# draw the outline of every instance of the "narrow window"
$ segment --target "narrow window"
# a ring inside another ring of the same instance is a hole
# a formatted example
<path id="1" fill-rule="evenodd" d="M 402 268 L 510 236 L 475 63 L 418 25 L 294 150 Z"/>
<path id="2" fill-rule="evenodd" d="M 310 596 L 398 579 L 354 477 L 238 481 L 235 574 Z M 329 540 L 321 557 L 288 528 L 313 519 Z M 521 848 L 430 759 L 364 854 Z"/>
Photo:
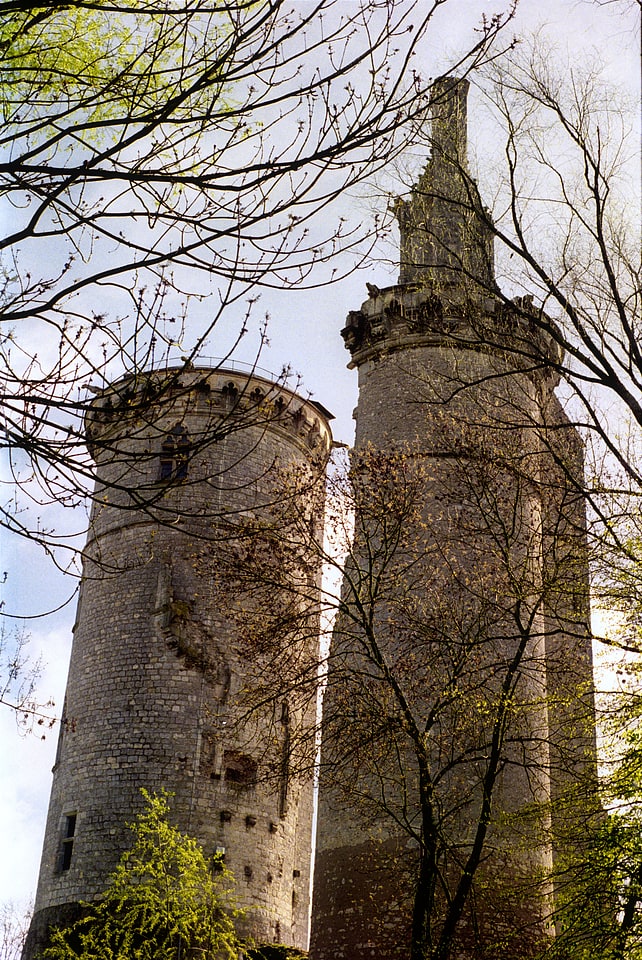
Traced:
<path id="1" fill-rule="evenodd" d="M 160 473 L 159 477 L 161 481 L 182 480 L 187 477 L 189 460 L 190 444 L 189 436 L 185 427 L 177 423 L 162 442 L 160 456 Z"/>
<path id="2" fill-rule="evenodd" d="M 280 707 L 280 721 L 283 739 L 282 741 L 279 783 L 279 801 L 278 808 L 279 816 L 282 820 L 287 815 L 288 802 L 289 770 L 291 745 L 290 740 L 290 723 L 289 706 L 287 700 L 282 700 Z"/>
<path id="3" fill-rule="evenodd" d="M 187 476 L 188 468 L 189 442 L 187 432 L 184 430 L 178 437 L 176 444 L 175 469 L 175 475 L 176 479 L 185 479 Z"/>
<path id="4" fill-rule="evenodd" d="M 59 727 L 58 739 L 54 764 L 54 769 L 59 764 L 61 757 L 64 737 L 67 725 L 66 710 L 66 698 L 63 704 L 63 709 Z"/>
<path id="5" fill-rule="evenodd" d="M 212 856 L 211 864 L 212 866 L 212 873 L 222 872 L 224 868 L 226 849 L 224 845 L 217 845 Z"/>
<path id="6" fill-rule="evenodd" d="M 160 480 L 169 480 L 172 476 L 174 464 L 174 445 L 171 439 L 167 438 L 162 445 L 160 459 Z"/>
<path id="7" fill-rule="evenodd" d="M 59 871 L 62 872 L 69 870 L 71 864 L 73 848 L 77 819 L 77 813 L 66 814 L 63 829 L 63 837 L 61 847 Z"/>

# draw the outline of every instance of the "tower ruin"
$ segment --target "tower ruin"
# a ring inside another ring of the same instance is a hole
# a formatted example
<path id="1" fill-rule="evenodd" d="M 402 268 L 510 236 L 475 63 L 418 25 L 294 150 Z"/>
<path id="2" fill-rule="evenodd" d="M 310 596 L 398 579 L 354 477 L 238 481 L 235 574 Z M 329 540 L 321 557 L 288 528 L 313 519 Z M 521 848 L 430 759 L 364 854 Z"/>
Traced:
<path id="1" fill-rule="evenodd" d="M 447 79 L 435 85 L 431 158 L 409 197 L 395 205 L 400 231 L 400 282 L 383 290 L 370 283 L 367 302 L 349 314 L 342 335 L 360 379 L 352 478 L 365 506 L 357 524 L 330 654 L 325 702 L 310 960 L 407 960 L 413 939 L 463 960 L 527 960 L 550 938 L 564 893 L 556 876 L 571 863 L 582 831 L 596 808 L 594 723 L 585 515 L 581 494 L 582 444 L 555 395 L 558 349 L 549 323 L 526 296 L 509 301 L 495 284 L 492 225 L 468 170 L 466 151 L 466 82 Z M 331 444 L 328 411 L 254 372 L 185 366 L 124 378 L 95 397 L 87 417 L 87 434 L 100 482 L 94 501 L 32 930 L 25 957 L 30 960 L 50 923 L 71 918 L 79 901 L 99 896 L 129 839 L 126 827 L 141 806 L 140 788 L 170 790 L 176 822 L 211 854 L 222 853 L 237 879 L 239 904 L 249 906 L 247 929 L 257 940 L 305 947 L 307 941 L 313 808 L 313 778 L 289 775 L 297 742 L 314 742 L 316 711 L 278 696 L 261 710 L 247 711 L 244 697 L 264 664 L 239 646 L 233 589 L 220 578 L 224 548 L 233 550 L 240 523 L 273 524 L 275 503 L 290 500 L 317 542 L 322 521 L 323 470 Z M 318 631 L 307 624 L 302 655 L 315 684 Z M 321 570 L 307 571 L 310 608 Z"/>
<path id="2" fill-rule="evenodd" d="M 466 80 L 445 79 L 435 85 L 431 159 L 407 201 L 397 201 L 401 270 L 398 284 L 382 289 L 369 283 L 369 299 L 349 315 L 342 334 L 360 379 L 353 472 L 356 487 L 379 497 L 382 511 L 358 518 L 343 598 L 331 646 L 324 709 L 320 789 L 310 960 L 395 960 L 419 955 L 417 942 L 436 956 L 522 960 L 535 954 L 555 933 L 552 918 L 562 901 L 555 878 L 583 830 L 568 810 L 596 806 L 595 742 L 584 504 L 581 497 L 582 444 L 556 398 L 558 346 L 528 297 L 510 301 L 500 293 L 494 277 L 492 224 L 466 167 Z"/>
<path id="3" fill-rule="evenodd" d="M 72 919 L 79 903 L 99 896 L 132 837 L 127 828 L 143 805 L 139 789 L 170 791 L 172 814 L 181 830 L 198 838 L 207 855 L 222 854 L 237 880 L 237 904 L 249 908 L 244 931 L 260 942 L 279 942 L 302 948 L 307 945 L 312 831 L 313 783 L 288 777 L 290 725 L 315 723 L 315 715 L 294 717 L 284 700 L 240 722 L 243 692 L 261 668 L 260 657 L 239 653 L 233 591 L 222 592 L 217 572 L 222 544 L 232 544 L 239 519 L 269 522 L 274 505 L 297 476 L 299 508 L 316 527 L 322 524 L 324 468 L 331 444 L 330 415 L 323 407 L 254 372 L 186 365 L 125 378 L 101 392 L 91 404 L 85 426 L 98 477 L 83 573 L 33 921 L 26 956 L 33 956 L 51 923 Z M 309 659 L 316 662 L 319 652 L 310 639 Z"/>

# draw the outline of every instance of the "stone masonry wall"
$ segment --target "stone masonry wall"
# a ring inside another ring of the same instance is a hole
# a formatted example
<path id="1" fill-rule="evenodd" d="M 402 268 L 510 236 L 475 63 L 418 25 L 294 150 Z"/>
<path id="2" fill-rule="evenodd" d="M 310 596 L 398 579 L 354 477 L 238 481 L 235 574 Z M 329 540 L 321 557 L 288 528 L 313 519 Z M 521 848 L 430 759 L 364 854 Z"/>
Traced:
<path id="1" fill-rule="evenodd" d="M 457 288 L 438 303 L 416 284 L 370 291 L 370 297 L 349 320 L 343 335 L 359 373 L 355 463 L 370 450 L 402 458 L 402 477 L 419 477 L 418 514 L 401 533 L 396 555 L 389 562 L 391 587 L 414 602 L 380 601 L 371 614 L 378 642 L 420 726 L 438 709 L 427 736 L 443 849 L 438 866 L 440 881 L 451 892 L 469 852 L 478 820 L 498 686 L 521 638 L 513 611 L 533 609 L 517 679 L 482 864 L 457 930 L 455 952 L 459 958 L 528 958 L 552 935 L 548 920 L 554 892 L 546 878 L 574 832 L 570 823 L 563 839 L 550 819 L 550 805 L 561 785 L 576 790 L 595 759 L 591 669 L 584 596 L 571 613 L 573 584 L 581 593 L 587 569 L 581 502 L 564 506 L 564 474 L 541 441 L 549 428 L 559 436 L 560 454 L 578 460 L 575 433 L 562 434 L 554 376 L 500 347 L 504 336 L 526 343 L 530 332 L 523 320 L 489 300 L 473 307 Z M 358 753 L 358 742 L 386 708 L 386 696 L 371 681 L 370 698 L 383 706 L 370 710 L 367 695 L 335 743 L 332 737 L 342 710 L 362 696 L 353 678 L 376 673 L 373 661 L 362 660 L 359 630 L 339 616 L 331 650 L 329 682 L 325 702 L 311 947 L 312 960 L 401 960 L 408 952 L 421 827 L 416 758 L 395 718 L 398 708 L 391 702 L 387 742 L 371 736 L 358 764 L 342 778 L 340 757 Z M 368 531 L 356 537 L 349 563 L 349 581 L 367 584 L 369 565 L 381 546 L 380 518 L 373 514 Z M 551 563 L 553 549 L 560 550 L 563 529 L 571 562 L 563 574 Z M 433 935 L 441 929 L 448 897 L 436 896 Z M 453 708 L 439 706 L 455 677 Z M 432 315 L 419 316 L 417 303 L 427 298 Z M 566 704 L 560 713 L 560 690 L 567 685 Z"/>
<path id="2" fill-rule="evenodd" d="M 321 523 L 319 491 L 331 439 L 325 411 L 278 386 L 234 373 L 191 371 L 161 400 L 136 410 L 136 392 L 119 416 L 123 385 L 97 400 L 89 426 L 102 484 L 94 507 L 76 623 L 63 722 L 54 776 L 35 910 L 50 919 L 66 905 L 100 895 L 130 837 L 127 827 L 141 807 L 140 789 L 171 791 L 171 811 L 181 829 L 197 837 L 210 855 L 220 851 L 236 877 L 239 905 L 250 907 L 245 931 L 261 940 L 307 946 L 313 780 L 289 779 L 280 760 L 287 745 L 288 710 L 280 702 L 239 724 L 241 690 L 255 666 L 238 658 L 233 621 L 222 606 L 211 574 L 220 537 L 238 517 L 267 517 L 289 470 L 311 479 L 303 508 Z M 164 457 L 174 471 L 183 471 L 182 452 L 165 442 L 176 424 L 187 430 L 189 445 L 185 477 L 162 477 Z M 267 772 L 282 769 L 281 782 Z M 73 819 L 73 838 L 67 837 Z"/>

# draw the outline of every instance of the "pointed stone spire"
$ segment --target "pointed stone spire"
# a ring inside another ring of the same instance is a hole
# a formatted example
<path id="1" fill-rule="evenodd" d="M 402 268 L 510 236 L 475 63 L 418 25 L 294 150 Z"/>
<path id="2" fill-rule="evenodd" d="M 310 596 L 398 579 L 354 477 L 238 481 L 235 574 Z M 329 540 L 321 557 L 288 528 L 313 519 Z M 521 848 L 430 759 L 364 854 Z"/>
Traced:
<path id="1" fill-rule="evenodd" d="M 431 137 L 433 165 L 438 166 L 442 161 L 448 170 L 448 164 L 455 163 L 465 169 L 467 168 L 467 100 L 469 85 L 467 80 L 448 77 L 437 80 L 432 86 L 432 122 Z"/>
<path id="2" fill-rule="evenodd" d="M 465 79 L 446 77 L 435 82 L 432 89 L 433 115 L 431 136 L 432 152 L 427 165 L 408 200 L 398 199 L 394 208 L 400 228 L 400 283 L 420 283 L 438 292 L 459 287 L 460 292 L 471 298 L 486 294 L 494 288 L 493 235 L 484 218 L 488 218 L 480 199 L 476 183 L 469 176 L 467 158 L 467 97 L 469 85 Z"/>

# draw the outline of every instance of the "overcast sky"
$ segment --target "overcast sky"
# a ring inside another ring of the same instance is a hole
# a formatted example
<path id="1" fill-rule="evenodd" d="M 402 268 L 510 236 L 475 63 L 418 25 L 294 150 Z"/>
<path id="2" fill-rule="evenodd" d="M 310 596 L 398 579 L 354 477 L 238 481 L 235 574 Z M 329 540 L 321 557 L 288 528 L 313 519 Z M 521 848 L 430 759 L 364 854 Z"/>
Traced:
<path id="1" fill-rule="evenodd" d="M 356 372 L 346 370 L 347 357 L 339 333 L 348 310 L 357 309 L 365 298 L 366 279 L 382 286 L 395 282 L 395 271 L 383 262 L 340 283 L 312 292 L 285 291 L 264 296 L 259 308 L 270 313 L 269 343 L 260 364 L 277 373 L 287 362 L 302 375 L 306 389 L 336 415 L 335 439 L 349 444 L 352 438 L 352 411 L 356 403 Z M 27 902 L 35 890 L 57 732 L 49 732 L 43 741 L 37 736 L 19 737 L 10 711 L 0 712 L 0 820 L 6 833 L 0 869 L 0 901 Z M 603 63 L 604 75 L 634 96 L 638 95 L 640 74 L 639 15 L 634 2 L 599 5 L 591 0 L 523 0 L 511 30 L 518 35 L 533 32 L 541 26 L 544 36 L 557 44 L 558 58 L 580 65 L 596 51 Z M 25 551 L 4 539 L 0 569 L 21 570 L 4 599 L 13 612 L 32 613 L 48 609 L 72 594 L 75 584 L 54 574 L 46 560 L 34 551 Z M 62 702 L 75 604 L 74 600 L 56 616 L 28 622 L 32 656 L 42 652 L 43 668 L 39 686 L 43 699 L 53 698 L 59 711 Z M 465 47 L 482 13 L 493 14 L 505 5 L 499 0 L 449 0 L 431 44 L 425 46 L 421 68 L 426 75 L 436 75 L 445 69 L 450 55 Z M 471 94 L 469 117 L 471 148 L 483 140 L 483 132 L 475 129 L 475 90 Z M 354 217 L 368 217 L 372 203 L 362 197 L 352 200 Z"/>

